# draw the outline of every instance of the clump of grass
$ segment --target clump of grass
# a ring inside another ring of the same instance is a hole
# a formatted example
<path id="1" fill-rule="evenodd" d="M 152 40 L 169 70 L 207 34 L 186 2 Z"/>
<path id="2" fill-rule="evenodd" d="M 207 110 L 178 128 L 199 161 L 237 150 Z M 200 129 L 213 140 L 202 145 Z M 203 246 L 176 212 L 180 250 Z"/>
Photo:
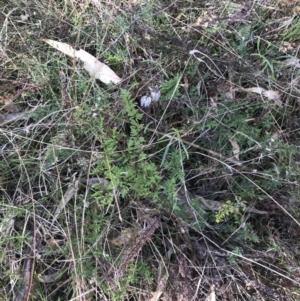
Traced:
<path id="1" fill-rule="evenodd" d="M 23 116 L 1 124 L 1 242 L 0 268 L 2 272 L 0 296 L 5 300 L 95 300 L 152 300 L 156 298 L 189 300 L 210 297 L 246 300 L 262 298 L 270 300 L 295 300 L 299 283 L 297 275 L 298 255 L 296 242 L 299 224 L 299 196 L 298 107 L 299 90 L 295 84 L 299 75 L 298 66 L 287 64 L 285 60 L 296 56 L 297 16 L 289 26 L 282 26 L 282 11 L 270 1 L 261 10 L 261 4 L 254 2 L 199 6 L 192 1 L 158 2 L 129 2 L 121 6 L 114 2 L 84 1 L 35 1 L 23 8 L 17 1 L 6 3 L 0 16 L 0 58 L 1 121 L 19 112 Z M 82 48 L 113 68 L 124 79 L 120 85 L 105 85 L 88 76 L 77 62 L 40 43 L 39 38 L 51 38 Z M 149 107 L 139 107 L 139 99 L 153 88 L 160 90 L 161 98 Z M 290 43 L 288 53 L 282 46 L 283 41 Z M 265 25 L 272 27 L 266 32 Z"/>

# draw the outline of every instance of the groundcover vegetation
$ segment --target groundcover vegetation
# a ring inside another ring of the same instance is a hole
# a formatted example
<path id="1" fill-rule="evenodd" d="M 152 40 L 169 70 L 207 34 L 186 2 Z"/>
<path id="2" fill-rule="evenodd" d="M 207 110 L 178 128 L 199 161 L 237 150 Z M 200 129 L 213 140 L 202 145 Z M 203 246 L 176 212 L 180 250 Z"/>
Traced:
<path id="1" fill-rule="evenodd" d="M 149 301 L 198 300 L 300 300 L 300 223 L 299 219 L 300 133 L 300 66 L 299 51 L 300 29 L 299 7 L 295 1 L 280 0 L 254 1 L 204 1 L 182 0 L 175 1 L 59 0 L 0 0 L 0 135 L 1 155 L 0 193 L 1 197 L 0 226 L 0 300 L 145 300 Z M 90 55 L 105 65 L 95 71 L 84 59 Z M 70 53 L 49 45 L 49 40 L 66 44 Z M 108 65 L 118 80 L 106 80 Z"/>

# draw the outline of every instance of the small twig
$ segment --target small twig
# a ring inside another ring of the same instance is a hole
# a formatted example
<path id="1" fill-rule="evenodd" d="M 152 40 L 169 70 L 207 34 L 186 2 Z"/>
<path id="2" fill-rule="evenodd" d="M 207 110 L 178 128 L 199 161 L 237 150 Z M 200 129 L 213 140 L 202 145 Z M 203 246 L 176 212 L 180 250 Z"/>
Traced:
<path id="1" fill-rule="evenodd" d="M 39 235 L 34 226 L 32 226 L 32 234 L 31 232 L 32 237 L 30 245 L 28 245 L 26 255 L 23 262 L 22 277 L 22 282 L 20 286 L 16 301 L 28 301 L 29 299 L 29 295 L 32 289 L 33 283 L 33 276 L 35 260 L 35 250 L 37 250 L 39 240 Z"/>

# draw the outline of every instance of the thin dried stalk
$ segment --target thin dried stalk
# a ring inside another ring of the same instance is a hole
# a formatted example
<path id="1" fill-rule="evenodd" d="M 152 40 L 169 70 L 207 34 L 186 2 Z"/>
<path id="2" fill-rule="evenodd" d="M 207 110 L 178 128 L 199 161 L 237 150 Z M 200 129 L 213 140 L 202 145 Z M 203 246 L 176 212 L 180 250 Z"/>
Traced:
<path id="1" fill-rule="evenodd" d="M 40 236 L 38 232 L 33 225 L 31 244 L 29 246 L 28 244 L 26 257 L 24 259 L 23 263 L 22 276 L 22 280 L 18 293 L 16 300 L 17 301 L 27 301 L 29 300 L 29 296 L 33 286 L 33 276 L 35 260 L 35 250 L 37 250 L 40 243 Z"/>
<path id="2" fill-rule="evenodd" d="M 154 218 L 149 226 L 141 232 L 139 236 L 136 238 L 135 242 L 132 247 L 127 250 L 124 255 L 122 259 L 122 261 L 119 267 L 116 271 L 114 276 L 115 280 L 115 283 L 117 283 L 119 278 L 123 276 L 126 269 L 128 265 L 139 253 L 142 248 L 151 238 L 155 231 L 159 226 L 160 223 L 159 223 L 158 219 Z"/>

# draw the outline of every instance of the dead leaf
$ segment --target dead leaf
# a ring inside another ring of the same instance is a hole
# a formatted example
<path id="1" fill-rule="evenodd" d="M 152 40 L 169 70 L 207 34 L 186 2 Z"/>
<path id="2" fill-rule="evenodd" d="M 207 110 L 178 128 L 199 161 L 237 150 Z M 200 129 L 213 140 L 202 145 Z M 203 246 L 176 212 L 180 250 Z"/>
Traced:
<path id="1" fill-rule="evenodd" d="M 68 269 L 65 269 L 64 267 L 51 274 L 38 274 L 38 278 L 40 282 L 45 283 L 50 283 L 57 282 L 62 276 L 66 271 Z"/>
<path id="2" fill-rule="evenodd" d="M 276 127 L 274 128 L 273 129 L 271 135 L 271 142 L 273 142 L 278 139 L 281 135 L 281 133 L 277 127 Z"/>
<path id="3" fill-rule="evenodd" d="M 233 89 L 231 81 L 227 80 L 220 80 L 217 84 L 217 92 L 220 94 L 225 94 L 226 98 L 230 99 L 234 99 L 234 89 Z"/>
<path id="4" fill-rule="evenodd" d="M 300 68 L 300 59 L 296 58 L 298 57 L 294 57 L 289 59 L 288 59 L 282 62 L 282 65 L 287 67 L 292 66 L 296 68 Z"/>
<path id="5" fill-rule="evenodd" d="M 216 285 L 211 285 L 210 289 L 211 291 L 211 293 L 206 297 L 205 301 L 216 301 L 215 286 Z"/>
<path id="6" fill-rule="evenodd" d="M 33 116 L 33 111 L 31 112 L 21 112 L 5 114 L 0 114 L 0 125 L 8 124 L 9 123 L 18 120 L 26 120 Z"/>
<path id="7" fill-rule="evenodd" d="M 278 91 L 270 90 L 265 90 L 264 88 L 258 87 L 252 87 L 250 88 L 244 89 L 244 91 L 251 92 L 262 95 L 269 99 L 270 100 L 274 101 L 275 104 L 279 106 L 282 106 L 282 102 L 281 99 L 280 94 Z"/>
<path id="8" fill-rule="evenodd" d="M 269 99 L 269 100 L 273 100 L 276 105 L 281 106 L 282 106 L 282 102 L 280 98 L 280 95 L 278 91 L 271 90 L 267 90 L 263 92 L 263 95 Z"/>
<path id="9" fill-rule="evenodd" d="M 210 97 L 210 103 L 211 107 L 216 108 L 218 108 L 217 101 L 217 97 Z"/>
<path id="10" fill-rule="evenodd" d="M 138 229 L 134 227 L 129 227 L 131 228 L 126 228 L 121 231 L 120 235 L 115 238 L 111 240 L 111 243 L 116 246 L 120 246 L 126 244 L 130 241 L 135 237 L 136 237 L 139 232 L 139 230 Z"/>
<path id="11" fill-rule="evenodd" d="M 300 6 L 295 6 L 292 10 L 293 13 L 295 14 L 299 14 L 300 12 Z"/>
<path id="12" fill-rule="evenodd" d="M 80 176 L 74 181 L 75 182 L 70 184 L 67 190 L 64 194 L 54 213 L 53 218 L 52 224 L 54 224 L 54 223 L 62 211 L 66 206 L 71 199 L 77 192 L 79 188 L 79 180 Z"/>
<path id="13" fill-rule="evenodd" d="M 239 146 L 236 140 L 230 139 L 229 140 L 230 144 L 231 143 L 233 150 L 234 157 L 238 160 L 239 160 L 240 147 Z"/>
<path id="14" fill-rule="evenodd" d="M 170 276 L 166 273 L 159 281 L 156 292 L 153 292 L 152 294 L 152 298 L 148 300 L 151 301 L 157 301 L 159 300 L 162 293 L 164 293 L 167 283 L 169 277 Z"/>
<path id="15" fill-rule="evenodd" d="M 286 53 L 290 51 L 292 51 L 296 48 L 295 47 L 294 43 L 290 43 L 286 41 L 284 41 L 279 48 L 280 51 Z"/>
<path id="16" fill-rule="evenodd" d="M 52 237 L 50 238 L 47 240 L 46 239 L 46 244 L 50 249 L 54 250 L 58 248 L 59 248 L 59 243 L 63 240 L 58 240 Z"/>
<path id="17" fill-rule="evenodd" d="M 111 182 L 106 179 L 101 177 L 91 177 L 93 178 L 88 178 L 87 184 L 89 188 L 90 187 L 91 187 L 96 184 L 100 184 L 104 187 L 109 185 L 110 183 Z"/>
<path id="18" fill-rule="evenodd" d="M 293 21 L 295 16 L 291 16 L 293 17 L 287 19 L 287 20 L 282 23 L 282 27 L 281 25 L 278 29 L 281 29 L 287 27 L 292 24 Z"/>
<path id="19" fill-rule="evenodd" d="M 41 39 L 46 43 L 56 49 L 73 58 L 80 59 L 83 63 L 83 67 L 91 76 L 96 78 L 106 84 L 110 84 L 111 83 L 116 84 L 120 82 L 121 78 L 109 67 L 106 64 L 102 63 L 89 53 L 82 49 L 76 50 L 68 44 L 48 39 Z"/>

